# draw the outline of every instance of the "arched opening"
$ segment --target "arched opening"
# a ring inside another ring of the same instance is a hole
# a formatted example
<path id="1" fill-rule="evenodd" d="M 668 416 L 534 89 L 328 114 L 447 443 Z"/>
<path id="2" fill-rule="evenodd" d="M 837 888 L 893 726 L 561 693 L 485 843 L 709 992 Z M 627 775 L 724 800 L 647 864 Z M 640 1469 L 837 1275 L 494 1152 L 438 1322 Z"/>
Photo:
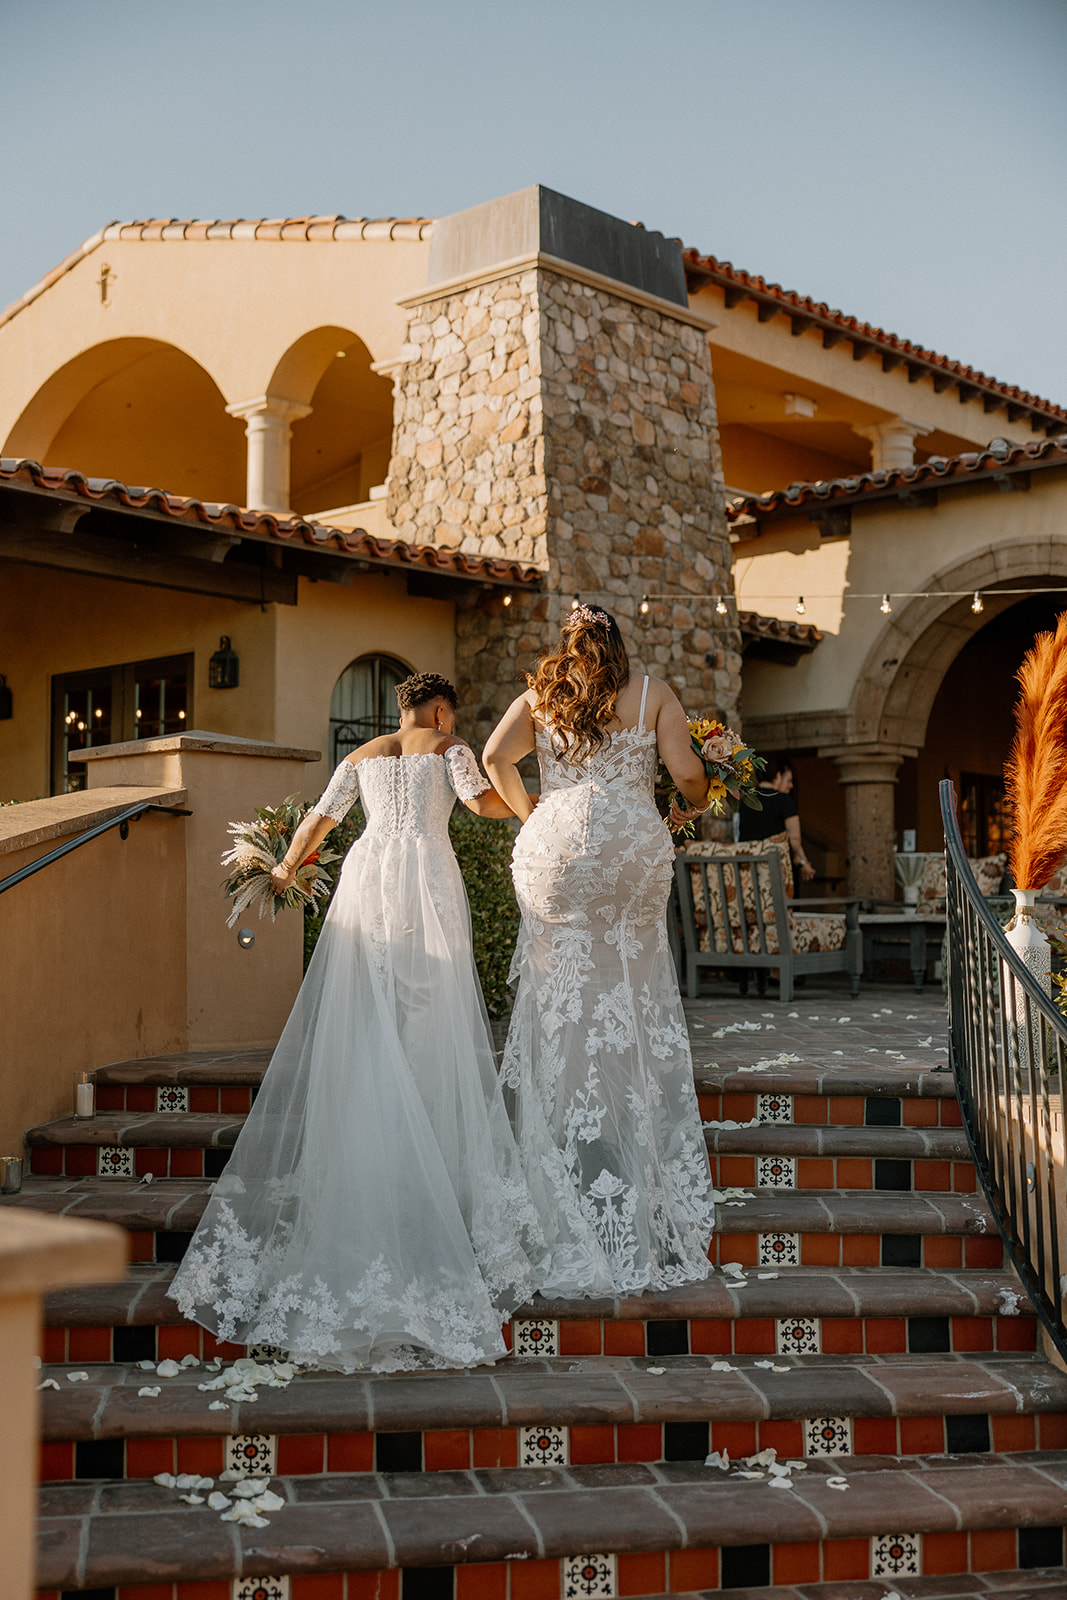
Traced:
<path id="1" fill-rule="evenodd" d="M 330 738 L 333 766 L 337 765 L 349 752 L 368 740 L 394 730 L 398 723 L 398 710 L 395 695 L 396 685 L 410 675 L 412 669 L 394 657 L 375 654 L 361 657 L 351 663 L 340 676 L 331 695 L 330 710 Z"/>
<path id="2" fill-rule="evenodd" d="M 985 856 L 1007 848 L 1011 822 L 1004 800 L 1003 769 L 1014 733 L 1013 709 L 1019 689 L 1014 676 L 1038 632 L 1054 629 L 1057 617 L 1067 606 L 1063 594 L 1035 594 L 1021 598 L 994 616 L 964 644 L 944 675 L 930 708 L 925 743 L 917 758 L 903 760 L 898 778 L 895 810 L 897 830 L 915 827 L 920 851 L 944 848 L 937 799 L 937 784 L 944 777 L 952 778 L 959 800 L 961 829 L 969 856 Z"/>
<path id="3" fill-rule="evenodd" d="M 155 487 L 208 501 L 244 503 L 245 447 L 243 423 L 226 415 L 224 396 L 206 370 L 177 347 L 146 339 L 122 339 L 92 348 L 53 374 L 24 411 L 5 445 L 5 453 L 32 457 L 51 467 L 75 468 L 89 476 L 116 479 L 131 485 Z"/>
<path id="4" fill-rule="evenodd" d="M 280 361 L 271 380 L 270 393 L 311 406 L 310 414 L 292 425 L 290 499 L 293 510 L 307 517 L 367 500 L 371 488 L 385 482 L 391 449 L 393 409 L 391 381 L 371 371 L 371 355 L 365 344 L 348 329 L 329 327 L 312 330 L 295 343 Z"/>

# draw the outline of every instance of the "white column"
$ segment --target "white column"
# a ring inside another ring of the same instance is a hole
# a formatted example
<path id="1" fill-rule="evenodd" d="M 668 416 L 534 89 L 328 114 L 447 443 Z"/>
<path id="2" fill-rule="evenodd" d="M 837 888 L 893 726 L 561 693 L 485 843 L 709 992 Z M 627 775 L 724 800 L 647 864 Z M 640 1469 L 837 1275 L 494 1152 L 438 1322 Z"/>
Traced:
<path id="1" fill-rule="evenodd" d="M 228 415 L 241 418 L 246 423 L 247 457 L 246 504 L 249 509 L 285 514 L 290 513 L 290 446 L 293 423 L 310 414 L 311 406 L 273 396 L 262 396 L 255 399 L 225 407 Z"/>
<path id="2" fill-rule="evenodd" d="M 872 449 L 871 470 L 886 470 L 905 469 L 914 465 L 914 443 L 916 438 L 925 437 L 933 428 L 900 416 L 896 416 L 875 424 L 853 427 L 853 431 L 870 440 Z"/>

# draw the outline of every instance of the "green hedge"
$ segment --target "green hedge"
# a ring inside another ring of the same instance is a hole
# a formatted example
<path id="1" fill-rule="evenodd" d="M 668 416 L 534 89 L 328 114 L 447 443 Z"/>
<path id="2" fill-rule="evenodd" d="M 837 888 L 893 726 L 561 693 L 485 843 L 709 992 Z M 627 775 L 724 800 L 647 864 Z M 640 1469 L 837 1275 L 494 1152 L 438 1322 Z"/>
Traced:
<path id="1" fill-rule="evenodd" d="M 511 1005 L 507 978 L 520 920 L 510 876 L 510 861 L 514 840 L 514 827 L 504 822 L 478 817 L 461 805 L 455 808 L 448 828 L 470 901 L 475 959 L 489 1015 L 504 1016 Z M 365 829 L 365 817 L 359 804 L 329 835 L 331 847 L 346 852 Z M 304 916 L 304 961 L 305 971 L 315 946 L 326 909 L 325 905 L 313 915 Z"/>

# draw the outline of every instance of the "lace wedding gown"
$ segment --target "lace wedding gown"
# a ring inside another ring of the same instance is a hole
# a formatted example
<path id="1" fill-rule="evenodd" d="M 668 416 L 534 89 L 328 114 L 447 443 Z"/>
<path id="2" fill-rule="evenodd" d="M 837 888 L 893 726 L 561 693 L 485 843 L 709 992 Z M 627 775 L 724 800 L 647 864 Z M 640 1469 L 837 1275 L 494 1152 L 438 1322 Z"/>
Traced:
<path id="1" fill-rule="evenodd" d="M 247 1120 L 170 1291 L 183 1313 L 229 1342 L 277 1344 L 300 1364 L 341 1369 L 470 1366 L 505 1354 L 500 1321 L 532 1291 L 529 1251 L 538 1256 L 539 1231 L 504 1106 L 472 952 L 470 913 L 446 825 L 456 797 L 470 798 L 488 787 L 466 745 L 445 752 L 342 762 L 314 812 L 341 821 L 361 793 L 368 825 L 347 856 L 307 975 Z"/>
<path id="2" fill-rule="evenodd" d="M 658 755 L 655 732 L 643 729 L 648 679 L 644 681 L 638 727 L 619 731 L 576 767 L 568 762 L 550 728 L 536 731 L 542 799 L 517 836 L 512 870 L 522 921 L 512 974 L 519 985 L 502 1068 L 526 1176 L 552 1247 L 538 1274 L 538 1289 L 545 1295 L 608 1295 L 662 1289 L 705 1278 L 711 1270 L 707 1252 L 714 1225 L 712 1188 L 678 986 L 667 942 L 665 915 L 675 852 L 652 799 Z"/>

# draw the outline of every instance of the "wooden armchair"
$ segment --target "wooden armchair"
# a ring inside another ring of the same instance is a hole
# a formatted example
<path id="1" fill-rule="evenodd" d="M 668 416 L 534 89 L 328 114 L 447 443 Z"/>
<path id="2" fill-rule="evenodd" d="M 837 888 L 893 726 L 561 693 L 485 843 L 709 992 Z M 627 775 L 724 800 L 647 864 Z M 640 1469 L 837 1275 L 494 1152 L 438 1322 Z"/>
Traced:
<path id="1" fill-rule="evenodd" d="M 674 868 L 682 932 L 686 989 L 690 999 L 698 997 L 701 970 L 755 971 L 761 980 L 772 967 L 779 970 L 781 1000 L 792 1000 L 796 976 L 820 972 L 847 971 L 853 998 L 858 994 L 863 965 L 863 943 L 858 921 L 860 899 L 790 899 L 786 891 L 793 886 L 787 846 L 769 840 L 761 846 L 694 843 L 678 854 Z M 816 912 L 809 908 L 834 906 L 835 913 Z"/>

